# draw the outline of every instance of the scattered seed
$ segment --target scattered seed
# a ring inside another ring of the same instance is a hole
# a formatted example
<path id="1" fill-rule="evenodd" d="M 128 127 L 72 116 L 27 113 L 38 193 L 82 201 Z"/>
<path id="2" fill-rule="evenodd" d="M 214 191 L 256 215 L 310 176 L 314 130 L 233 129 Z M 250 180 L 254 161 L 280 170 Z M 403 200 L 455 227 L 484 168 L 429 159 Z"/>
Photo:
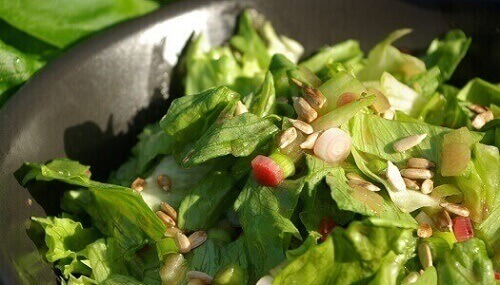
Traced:
<path id="1" fill-rule="evenodd" d="M 476 115 L 472 122 L 472 126 L 476 129 L 481 129 L 485 124 L 494 119 L 494 115 L 493 115 L 492 111 L 488 110 L 488 111 Z"/>
<path id="2" fill-rule="evenodd" d="M 433 178 L 434 174 L 433 172 L 427 169 L 426 169 L 406 168 L 408 169 L 402 169 L 400 172 L 402 176 L 410 179 L 423 180 Z"/>
<path id="3" fill-rule="evenodd" d="M 447 210 L 447 211 L 462 217 L 468 217 L 470 214 L 470 212 L 468 208 L 462 205 L 458 204 L 451 203 L 447 202 L 444 202 L 440 203 L 440 206 Z"/>
<path id="4" fill-rule="evenodd" d="M 399 191 L 403 191 L 406 190 L 406 186 L 398 168 L 392 162 L 388 161 L 387 163 L 387 167 L 386 174 L 389 182 L 393 187 L 395 189 Z"/>
<path id="5" fill-rule="evenodd" d="M 373 184 L 370 182 L 362 180 L 349 180 L 348 183 L 349 186 L 353 188 L 359 187 L 364 188 L 370 191 L 375 192 L 382 190 L 377 186 Z"/>
<path id="6" fill-rule="evenodd" d="M 162 211 L 157 211 L 156 214 L 159 219 L 164 223 L 167 228 L 171 227 L 175 227 L 176 226 L 176 222 L 168 215 L 166 214 Z"/>
<path id="7" fill-rule="evenodd" d="M 179 228 L 175 227 L 170 227 L 169 229 L 168 227 L 164 234 L 165 237 L 174 238 L 175 238 L 178 233 L 182 233 L 182 232 Z"/>
<path id="8" fill-rule="evenodd" d="M 202 281 L 206 284 L 210 284 L 212 282 L 213 278 L 209 275 L 203 272 L 199 271 L 188 271 L 186 275 L 186 276 L 188 280 L 197 279 Z"/>
<path id="9" fill-rule="evenodd" d="M 291 144 L 291 143 L 297 139 L 297 130 L 293 127 L 289 127 L 291 128 L 286 129 L 281 135 L 279 139 L 279 147 L 282 149 L 286 147 Z"/>
<path id="10" fill-rule="evenodd" d="M 421 264 L 424 269 L 433 266 L 433 262 L 432 257 L 431 250 L 428 244 L 426 243 L 421 243 L 418 248 L 418 256 Z"/>
<path id="11" fill-rule="evenodd" d="M 420 275 L 418 272 L 410 272 L 403 280 L 401 283 L 402 284 L 410 284 L 415 283 L 417 282 Z"/>
<path id="12" fill-rule="evenodd" d="M 191 249 L 191 243 L 188 237 L 181 232 L 178 232 L 175 237 L 174 240 L 177 247 L 181 253 L 186 253 L 190 251 Z"/>
<path id="13" fill-rule="evenodd" d="M 177 222 L 177 213 L 175 209 L 167 203 L 165 202 L 161 202 L 160 204 L 160 208 L 162 212 L 163 212 L 169 216 L 176 222 Z"/>
<path id="14" fill-rule="evenodd" d="M 472 105 L 467 106 L 469 110 L 470 110 L 478 114 L 483 113 L 487 111 L 488 111 L 488 109 L 487 107 L 475 104 L 470 104 Z"/>
<path id="15" fill-rule="evenodd" d="M 304 98 L 298 97 L 293 97 L 293 106 L 300 119 L 301 119 L 309 123 L 313 121 L 317 118 L 318 115 L 315 109 L 313 109 L 310 105 Z"/>
<path id="16" fill-rule="evenodd" d="M 207 239 L 207 233 L 204 231 L 197 231 L 193 233 L 188 237 L 191 245 L 191 249 L 193 249 L 203 244 Z"/>
<path id="17" fill-rule="evenodd" d="M 188 285 L 205 285 L 210 284 L 203 281 L 204 280 L 196 279 L 192 279 L 188 281 L 187 284 Z"/>
<path id="18" fill-rule="evenodd" d="M 28 198 L 26 201 L 27 206 L 32 206 L 33 202 L 32 199 Z"/>
<path id="19" fill-rule="evenodd" d="M 432 227 L 427 223 L 424 222 L 420 224 L 418 229 L 417 230 L 417 236 L 421 238 L 428 238 L 432 236 L 433 232 Z"/>
<path id="20" fill-rule="evenodd" d="M 402 139 L 398 141 L 393 144 L 393 147 L 396 152 L 403 152 L 417 145 L 423 141 L 427 136 L 427 134 L 422 134 L 418 135 L 413 135 Z"/>
<path id="21" fill-rule="evenodd" d="M 302 82 L 294 78 L 291 78 L 292 82 L 299 87 L 302 88 L 304 85 Z"/>
<path id="22" fill-rule="evenodd" d="M 309 135 L 313 133 L 314 131 L 313 127 L 309 124 L 300 120 L 289 119 L 289 120 L 295 128 L 305 134 Z"/>
<path id="23" fill-rule="evenodd" d="M 163 174 L 162 174 L 157 177 L 157 183 L 162 189 L 166 191 L 170 191 L 171 187 L 171 180 L 170 176 Z"/>
<path id="24" fill-rule="evenodd" d="M 416 181 L 414 180 L 403 177 L 403 179 L 407 188 L 413 190 L 419 190 L 420 188 L 420 187 Z"/>
<path id="25" fill-rule="evenodd" d="M 421 188 L 421 192 L 426 195 L 431 193 L 433 191 L 434 185 L 434 184 L 433 180 L 429 179 L 425 179 L 422 183 Z"/>
<path id="26" fill-rule="evenodd" d="M 385 119 L 389 120 L 393 120 L 395 116 L 395 111 L 392 109 L 390 109 L 388 110 L 382 114 L 382 117 Z"/>
<path id="27" fill-rule="evenodd" d="M 356 173 L 351 172 L 346 174 L 346 178 L 349 180 L 353 180 L 364 181 L 366 180 L 361 177 L 361 176 Z"/>
<path id="28" fill-rule="evenodd" d="M 313 149 L 316 141 L 317 140 L 320 133 L 321 132 L 315 132 L 307 136 L 307 137 L 305 141 L 300 144 L 300 147 L 303 149 Z"/>
<path id="29" fill-rule="evenodd" d="M 138 177 L 132 182 L 131 187 L 131 188 L 137 192 L 139 192 L 143 191 L 146 186 L 147 186 L 147 182 L 143 179 Z"/>
<path id="30" fill-rule="evenodd" d="M 312 107 L 317 110 L 318 109 L 322 108 L 323 106 L 326 102 L 326 98 L 319 89 L 313 88 L 306 86 L 304 87 L 303 88 L 304 94 L 303 96 L 305 99 L 310 105 Z"/>
<path id="31" fill-rule="evenodd" d="M 274 278 L 270 275 L 266 275 L 264 276 L 257 281 L 256 285 L 269 285 L 273 284 Z"/>
<path id="32" fill-rule="evenodd" d="M 436 166 L 435 165 L 433 162 L 432 162 L 424 158 L 410 158 L 407 163 L 407 167 L 410 168 L 428 169 Z"/>
<path id="33" fill-rule="evenodd" d="M 452 221 L 448 211 L 444 210 L 442 210 L 436 214 L 436 224 L 437 228 L 441 231 L 452 231 Z"/>
<path id="34" fill-rule="evenodd" d="M 235 113 L 236 117 L 238 115 L 240 115 L 248 112 L 248 110 L 246 106 L 240 101 L 238 101 L 236 106 Z"/>

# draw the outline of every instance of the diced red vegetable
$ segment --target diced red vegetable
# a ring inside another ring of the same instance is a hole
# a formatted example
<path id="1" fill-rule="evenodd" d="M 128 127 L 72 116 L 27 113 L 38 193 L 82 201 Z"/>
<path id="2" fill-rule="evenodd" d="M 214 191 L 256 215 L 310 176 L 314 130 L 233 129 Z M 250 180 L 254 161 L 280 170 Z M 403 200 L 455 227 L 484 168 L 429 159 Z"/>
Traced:
<path id="1" fill-rule="evenodd" d="M 468 217 L 464 217 L 458 216 L 460 217 L 455 217 L 453 220 L 453 228 L 454 234 L 458 242 L 461 242 L 469 239 L 474 237 L 474 233 L 471 221 Z"/>
<path id="2" fill-rule="evenodd" d="M 322 236 L 321 240 L 324 241 L 331 232 L 337 225 L 336 223 L 331 217 L 325 216 L 320 222 L 320 224 L 318 230 L 318 231 Z"/>
<path id="3" fill-rule="evenodd" d="M 500 273 L 499 272 L 495 272 L 495 280 L 500 280 Z"/>
<path id="4" fill-rule="evenodd" d="M 337 102 L 337 107 L 341 107 L 350 103 L 358 99 L 358 95 L 354 93 L 349 92 L 345 92 L 339 96 L 339 98 Z"/>
<path id="5" fill-rule="evenodd" d="M 278 186 L 284 179 L 284 173 L 280 166 L 275 161 L 268 157 L 262 155 L 258 155 L 251 161 L 252 171 L 255 179 L 260 185 L 274 187 Z"/>

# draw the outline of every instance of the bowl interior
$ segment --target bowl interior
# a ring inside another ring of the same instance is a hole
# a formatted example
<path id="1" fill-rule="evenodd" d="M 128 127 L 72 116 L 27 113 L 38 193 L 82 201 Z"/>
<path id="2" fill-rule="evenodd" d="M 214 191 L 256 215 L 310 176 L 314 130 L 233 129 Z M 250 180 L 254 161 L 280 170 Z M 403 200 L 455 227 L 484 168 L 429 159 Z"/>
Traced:
<path id="1" fill-rule="evenodd" d="M 206 33 L 211 44 L 220 44 L 233 32 L 237 15 L 244 7 L 254 7 L 271 19 L 277 31 L 300 41 L 309 53 L 324 45 L 352 38 L 359 39 L 365 51 L 393 30 L 404 27 L 414 28 L 414 33 L 398 42 L 398 46 L 422 52 L 432 39 L 452 28 L 461 28 L 474 38 L 471 50 L 452 81 L 461 85 L 466 79 L 478 76 L 498 82 L 498 73 L 494 69 L 500 62 L 499 6 L 494 4 L 444 3 L 413 1 L 316 0 L 312 1 L 289 0 L 221 1 L 187 1 L 174 2 L 148 16 L 116 26 L 78 45 L 42 70 L 3 107 L 0 114 L 0 230 L 3 236 L 0 245 L 0 283 L 8 284 L 27 283 L 45 284 L 55 282 L 55 275 L 41 258 L 26 232 L 30 216 L 45 215 L 56 203 L 44 193 L 52 191 L 48 187 L 38 190 L 33 197 L 17 183 L 13 175 L 24 161 L 43 162 L 56 157 L 68 157 L 92 166 L 93 174 L 99 179 L 105 179 L 110 172 L 126 159 L 138 133 L 144 125 L 158 120 L 166 110 L 169 100 L 163 94 L 175 95 L 180 83 L 173 68 L 183 48 L 193 31 Z"/>

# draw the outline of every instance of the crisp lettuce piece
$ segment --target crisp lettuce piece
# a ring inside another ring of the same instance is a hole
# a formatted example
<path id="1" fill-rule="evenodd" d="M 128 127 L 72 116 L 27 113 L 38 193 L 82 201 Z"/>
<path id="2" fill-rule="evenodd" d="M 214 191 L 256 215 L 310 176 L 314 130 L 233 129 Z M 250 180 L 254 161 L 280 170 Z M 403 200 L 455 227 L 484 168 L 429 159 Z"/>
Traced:
<path id="1" fill-rule="evenodd" d="M 125 186 L 129 186 L 137 177 L 141 177 L 149 170 L 159 157 L 171 154 L 174 147 L 174 138 L 162 131 L 158 124 L 153 124 L 145 127 L 138 137 L 139 141 L 131 150 L 132 156 L 122 165 L 110 175 L 109 181 L 110 183 Z"/>
<path id="2" fill-rule="evenodd" d="M 411 29 L 402 29 L 393 32 L 383 41 L 378 44 L 369 52 L 367 60 L 363 69 L 359 71 L 358 78 L 362 81 L 372 81 L 379 80 L 383 73 L 387 72 L 398 78 L 404 79 L 421 73 L 426 71 L 425 63 L 419 59 L 410 55 L 403 53 L 391 44 L 398 39 L 410 33 Z"/>
<path id="3" fill-rule="evenodd" d="M 490 106 L 490 104 L 494 104 L 500 107 L 500 87 L 479 78 L 477 78 L 470 81 L 461 89 L 457 95 L 458 100 L 466 101 L 484 106 Z"/>
<path id="4" fill-rule="evenodd" d="M 251 176 L 234 205 L 243 230 L 244 236 L 245 251 L 247 255 L 249 263 L 249 272 L 250 282 L 254 282 L 285 259 L 285 249 L 288 248 L 289 240 L 291 235 L 300 238 L 300 235 L 297 229 L 290 219 L 298 200 L 298 196 L 302 190 L 304 183 L 302 180 L 288 181 L 284 181 L 276 188 L 265 187 L 257 184 Z"/>
<path id="5" fill-rule="evenodd" d="M 425 72 L 416 75 L 412 77 L 408 80 L 405 83 L 419 93 L 427 97 L 433 95 L 440 85 L 440 77 L 441 73 L 439 67 L 433 67 Z"/>
<path id="6" fill-rule="evenodd" d="M 340 72 L 335 75 L 323 84 L 318 88 L 327 99 L 327 101 L 322 108 L 318 112 L 320 116 L 331 111 L 337 108 L 337 103 L 340 95 L 346 92 L 350 92 L 358 94 L 360 96 L 362 92 L 365 92 L 366 90 L 362 83 L 357 80 L 351 73 L 345 72 Z"/>
<path id="7" fill-rule="evenodd" d="M 303 53 L 304 49 L 300 43 L 292 39 L 282 35 L 277 35 L 270 22 L 266 20 L 259 31 L 267 46 L 268 52 L 271 56 L 275 54 L 281 54 L 283 55 L 293 62 L 297 63 Z"/>
<path id="8" fill-rule="evenodd" d="M 54 263 L 55 267 L 59 269 L 65 278 L 69 278 L 70 274 L 90 274 L 91 268 L 84 263 L 86 258 L 80 251 L 84 250 L 86 246 L 99 238 L 101 234 L 94 228 L 83 228 L 82 224 L 67 218 L 50 217 L 46 218 L 33 217 L 32 221 L 42 227 L 44 231 L 44 240 L 47 250 L 44 254 L 47 261 Z"/>
<path id="9" fill-rule="evenodd" d="M 428 98 L 428 101 L 417 116 L 429 124 L 452 128 L 457 128 L 465 126 L 469 126 L 471 121 L 467 111 L 464 110 L 463 103 L 458 100 L 456 96 L 459 90 L 454 87 L 448 85 L 440 86 L 440 90 Z"/>
<path id="10" fill-rule="evenodd" d="M 180 144 L 185 144 L 197 138 L 199 133 L 203 133 L 209 128 L 219 115 L 219 114 L 229 103 L 237 101 L 240 95 L 226 87 L 220 87 L 211 89 L 195 95 L 184 96 L 173 101 L 166 115 L 161 119 L 160 124 L 161 128 L 168 134 L 172 136 Z"/>
<path id="11" fill-rule="evenodd" d="M 438 37 L 432 41 L 427 51 L 427 53 L 422 59 L 428 68 L 436 66 L 440 68 L 442 81 L 448 80 L 452 75 L 458 65 L 465 55 L 471 43 L 471 38 L 468 38 L 462 30 L 450 30 L 441 41 Z"/>
<path id="12" fill-rule="evenodd" d="M 363 57 L 363 53 L 359 46 L 359 42 L 354 40 L 348 40 L 331 46 L 325 47 L 309 58 L 300 63 L 299 65 L 307 68 L 314 73 L 318 72 L 322 69 L 328 64 L 333 62 L 344 63 L 350 61 L 354 59 L 359 59 Z"/>
<path id="13" fill-rule="evenodd" d="M 254 114 L 261 118 L 273 113 L 275 107 L 276 95 L 274 84 L 274 79 L 271 72 L 270 74 L 269 70 L 266 74 L 265 78 L 260 90 L 257 92 L 253 98 L 253 101 L 251 105 L 249 110 Z"/>
<path id="14" fill-rule="evenodd" d="M 220 217 L 228 209 L 230 205 L 237 198 L 237 193 L 235 187 L 235 181 L 227 172 L 221 171 L 212 172 L 199 182 L 181 202 L 178 213 L 178 226 L 184 230 L 196 230 L 207 229 L 215 226 Z"/>
<path id="15" fill-rule="evenodd" d="M 261 146 L 268 142 L 279 129 L 273 124 L 272 119 L 260 118 L 251 113 L 245 113 L 237 116 L 226 118 L 222 116 L 191 146 L 186 147 L 183 151 L 182 156 L 181 165 L 186 168 L 200 164 L 212 159 L 230 154 L 236 157 L 244 156 L 248 156 Z"/>
<path id="16" fill-rule="evenodd" d="M 418 93 L 414 90 L 408 86 L 399 81 L 392 75 L 390 73 L 384 72 L 380 79 L 380 90 L 388 99 L 392 107 L 397 110 L 400 110 L 413 117 L 417 116 L 425 105 L 428 99 L 423 95 Z"/>
<path id="17" fill-rule="evenodd" d="M 303 254 L 291 260 L 289 264 L 283 268 L 275 278 L 273 284 L 347 284 L 360 283 L 383 284 L 397 284 L 398 278 L 403 272 L 405 262 L 414 256 L 416 241 L 412 230 L 395 227 L 385 227 L 375 226 L 367 222 L 354 221 L 345 229 L 335 228 L 330 237 L 324 242 L 318 245 L 311 244 Z"/>
<path id="18" fill-rule="evenodd" d="M 494 270 L 492 264 L 487 255 L 486 248 L 484 244 L 480 239 L 473 238 L 466 241 L 455 244 L 451 251 L 446 252 L 442 260 L 437 263 L 436 267 L 438 275 L 438 284 L 495 284 Z"/>

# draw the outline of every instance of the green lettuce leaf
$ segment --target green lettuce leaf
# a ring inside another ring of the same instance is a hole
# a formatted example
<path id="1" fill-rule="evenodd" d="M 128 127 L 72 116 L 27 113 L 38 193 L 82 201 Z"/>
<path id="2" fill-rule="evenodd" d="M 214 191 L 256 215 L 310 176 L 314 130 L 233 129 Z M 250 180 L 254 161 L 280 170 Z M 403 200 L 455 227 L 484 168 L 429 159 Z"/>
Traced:
<path id="1" fill-rule="evenodd" d="M 262 119 L 251 113 L 245 113 L 234 117 L 224 118 L 219 119 L 191 146 L 184 149 L 181 164 L 185 168 L 198 165 L 214 158 L 224 156 L 230 154 L 236 157 L 247 156 L 254 152 L 258 148 L 268 142 L 279 129 L 273 124 L 272 119 Z"/>
<path id="2" fill-rule="evenodd" d="M 305 67 L 314 73 L 318 72 L 328 64 L 332 62 L 336 62 L 343 63 L 350 61 L 354 59 L 359 59 L 363 57 L 363 53 L 359 46 L 359 42 L 354 40 L 349 40 L 330 46 L 324 48 L 320 50 L 315 54 L 309 58 L 299 64 L 304 67 Z"/>
<path id="3" fill-rule="evenodd" d="M 438 276 L 438 284 L 495 284 L 494 272 L 493 269 L 492 264 L 487 255 L 484 243 L 478 239 L 473 238 L 466 241 L 454 244 L 454 246 L 451 251 L 445 253 L 444 258 L 439 262 L 436 265 Z"/>
<path id="4" fill-rule="evenodd" d="M 372 81 L 379 80 L 383 73 L 387 72 L 398 78 L 407 78 L 426 71 L 425 63 L 419 59 L 407 54 L 403 53 L 391 44 L 398 39 L 410 33 L 411 29 L 402 29 L 393 32 L 383 41 L 378 44 L 369 52 L 367 61 L 364 68 L 358 73 L 358 78 L 362 81 Z"/>
<path id="5" fill-rule="evenodd" d="M 184 96 L 173 101 L 166 115 L 161 119 L 160 124 L 161 128 L 168 134 L 175 138 L 178 143 L 182 145 L 197 138 L 199 133 L 203 133 L 209 128 L 219 115 L 219 113 L 231 102 L 236 102 L 239 98 L 239 94 L 225 87 L 220 87 L 211 89 L 195 95 Z"/>
<path id="6" fill-rule="evenodd" d="M 100 0 L 80 1 L 76 3 L 69 2 L 62 0 L 50 0 L 41 2 L 28 0 L 20 1 L 1 0 L 0 5 L 0 18 L 17 28 L 41 40 L 60 48 L 64 48 L 78 40 L 113 24 L 145 14 L 154 10 L 159 7 L 159 3 L 155 1 L 145 0 L 129 0 L 125 1 L 109 0 Z"/>
<path id="7" fill-rule="evenodd" d="M 178 226 L 184 230 L 196 230 L 207 229 L 215 226 L 220 217 L 229 207 L 232 202 L 236 199 L 237 193 L 235 187 L 235 182 L 227 172 L 222 171 L 212 172 L 199 182 L 182 201 L 178 213 Z"/>
<path id="8" fill-rule="evenodd" d="M 385 72 L 381 75 L 380 84 L 380 90 L 388 99 L 392 107 L 397 110 L 400 110 L 412 117 L 416 117 L 420 113 L 422 109 L 425 105 L 428 100 L 426 97 L 418 93 L 413 89 L 397 80 L 394 76 L 389 73 Z"/>
<path id="9" fill-rule="evenodd" d="M 470 81 L 461 89 L 457 95 L 458 100 L 466 101 L 484 106 L 490 106 L 490 104 L 494 104 L 500 107 L 500 87 L 488 82 L 478 78 L 477 78 Z"/>
<path id="10" fill-rule="evenodd" d="M 351 74 L 345 71 L 336 74 L 318 88 L 321 92 L 327 99 L 327 101 L 324 105 L 319 111 L 319 114 L 322 115 L 331 111 L 337 108 L 337 103 L 339 98 L 342 93 L 349 92 L 354 93 L 360 96 L 362 92 L 366 92 L 366 89 L 361 82 L 360 82 Z"/>
<path id="11" fill-rule="evenodd" d="M 432 41 L 427 51 L 427 54 L 422 58 L 428 68 L 436 66 L 440 68 L 442 80 L 445 81 L 450 78 L 458 65 L 465 55 L 471 42 L 471 39 L 467 37 L 463 31 L 459 30 L 451 30 L 446 34 L 442 40 L 437 38 Z"/>
<path id="12" fill-rule="evenodd" d="M 416 241 L 412 230 L 393 227 L 374 226 L 367 222 L 354 221 L 345 229 L 335 228 L 330 237 L 324 242 L 318 245 L 312 244 L 307 251 L 290 262 L 275 278 L 273 284 L 356 284 L 360 283 L 381 284 L 397 284 L 398 276 L 403 273 L 404 265 L 407 260 L 414 256 Z"/>
<path id="13" fill-rule="evenodd" d="M 283 181 L 277 188 L 273 188 L 261 186 L 256 183 L 253 178 L 249 179 L 242 192 L 235 203 L 234 207 L 236 211 L 243 230 L 244 236 L 245 251 L 249 261 L 249 268 L 250 282 L 254 282 L 285 259 L 285 250 L 288 246 L 291 234 L 300 239 L 300 234 L 290 218 L 297 203 L 299 195 L 305 183 L 301 180 L 291 181 Z"/>
<path id="14" fill-rule="evenodd" d="M 253 99 L 253 101 L 250 107 L 250 111 L 254 114 L 261 118 L 273 113 L 274 105 L 275 105 L 276 95 L 274 85 L 274 80 L 272 74 L 269 72 L 267 72 L 262 86 L 260 90 L 256 94 Z"/>
<path id="15" fill-rule="evenodd" d="M 144 175 L 151 167 L 154 162 L 160 157 L 164 155 L 168 155 L 172 153 L 174 144 L 174 139 L 162 131 L 158 124 L 154 124 L 145 127 L 141 134 L 138 137 L 139 141 L 131 150 L 132 157 L 115 171 L 111 175 L 109 182 L 113 184 L 118 184 L 124 186 L 129 186 L 136 178 Z"/>

